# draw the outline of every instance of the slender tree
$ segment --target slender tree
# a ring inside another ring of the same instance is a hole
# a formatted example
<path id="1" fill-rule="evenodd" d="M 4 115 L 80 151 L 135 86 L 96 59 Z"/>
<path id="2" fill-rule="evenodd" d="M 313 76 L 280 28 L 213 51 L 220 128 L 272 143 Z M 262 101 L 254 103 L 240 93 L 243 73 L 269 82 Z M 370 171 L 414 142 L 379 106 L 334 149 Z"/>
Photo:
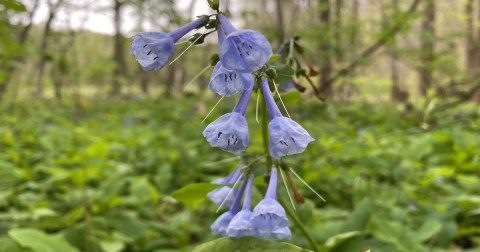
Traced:
<path id="1" fill-rule="evenodd" d="M 321 53 L 320 70 L 319 90 L 323 95 L 328 96 L 332 95 L 333 89 L 332 82 L 329 81 L 330 79 L 332 68 L 332 64 L 330 54 L 331 54 L 330 31 L 331 33 L 330 22 L 330 0 L 319 0 L 320 15 L 319 15 L 322 28 L 322 33 L 319 39 L 319 48 Z"/>
<path id="2" fill-rule="evenodd" d="M 123 37 L 121 29 L 121 11 L 124 3 L 120 0 L 113 0 L 114 2 L 113 8 L 114 12 L 114 25 L 115 29 L 114 42 L 114 49 L 113 60 L 115 61 L 116 65 L 114 72 L 114 75 L 112 79 L 111 95 L 116 96 L 121 94 L 122 82 L 126 76 L 126 66 L 124 54 L 125 50 L 123 41 Z"/>
<path id="3" fill-rule="evenodd" d="M 424 4 L 424 15 L 422 24 L 421 39 L 421 50 L 422 48 L 421 57 L 422 65 L 420 68 L 420 75 L 419 92 L 421 96 L 426 96 L 428 89 L 432 87 L 433 81 L 433 63 L 435 55 L 435 13 L 436 15 L 435 6 L 435 0 L 426 0 Z"/>

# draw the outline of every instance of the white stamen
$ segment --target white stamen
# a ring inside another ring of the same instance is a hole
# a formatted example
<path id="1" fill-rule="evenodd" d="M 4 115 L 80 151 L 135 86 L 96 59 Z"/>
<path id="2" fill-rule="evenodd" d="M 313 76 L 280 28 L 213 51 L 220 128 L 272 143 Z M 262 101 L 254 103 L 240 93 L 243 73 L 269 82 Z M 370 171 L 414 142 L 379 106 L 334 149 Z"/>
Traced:
<path id="1" fill-rule="evenodd" d="M 212 66 L 210 65 L 206 67 L 202 70 L 190 81 L 186 84 L 183 90 L 185 91 L 186 88 L 197 79 L 206 71 Z"/>
<path id="2" fill-rule="evenodd" d="M 257 96 L 256 107 L 256 121 L 259 125 L 260 124 L 259 119 L 259 103 L 260 97 L 259 99 L 260 93 L 261 92 L 257 92 Z"/>
<path id="3" fill-rule="evenodd" d="M 213 111 L 219 104 L 223 99 L 225 96 L 222 96 L 219 100 L 211 110 L 202 121 L 202 123 L 206 120 Z"/>
<path id="4" fill-rule="evenodd" d="M 233 186 L 232 185 L 232 190 L 229 191 L 229 192 L 220 205 L 216 211 L 216 213 L 220 210 L 226 201 L 230 196 L 233 192 L 235 190 L 233 190 L 237 184 L 243 176 L 243 172 L 235 182 Z"/>
<path id="5" fill-rule="evenodd" d="M 197 39 L 196 39 L 178 56 L 168 64 L 170 65 L 172 64 L 177 60 L 188 50 L 207 32 L 208 31 L 204 31 L 201 36 L 198 36 Z"/>
<path id="6" fill-rule="evenodd" d="M 327 201 L 317 192 L 304 181 L 292 168 L 289 168 L 290 171 L 308 188 L 322 200 L 325 202 Z"/>
<path id="7" fill-rule="evenodd" d="M 282 105 L 283 106 L 286 113 L 289 118 L 291 118 L 282 99 L 280 94 L 277 88 L 275 81 L 272 79 L 275 89 L 275 90 L 279 97 L 279 99 Z"/>
<path id="8" fill-rule="evenodd" d="M 287 194 L 294 210 L 296 210 L 294 203 L 292 198 L 288 187 L 284 176 L 282 170 L 283 169 L 279 169 L 281 176 L 287 192 Z"/>

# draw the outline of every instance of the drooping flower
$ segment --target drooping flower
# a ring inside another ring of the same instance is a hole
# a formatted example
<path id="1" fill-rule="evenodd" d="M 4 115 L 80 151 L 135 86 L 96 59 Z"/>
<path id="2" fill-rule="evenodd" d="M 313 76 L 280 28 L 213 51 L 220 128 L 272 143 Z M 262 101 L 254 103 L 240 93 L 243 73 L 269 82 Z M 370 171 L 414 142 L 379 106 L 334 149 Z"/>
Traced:
<path id="1" fill-rule="evenodd" d="M 243 206 L 242 210 L 237 213 L 230 222 L 226 232 L 228 237 L 236 237 L 236 238 L 248 236 L 256 236 L 257 232 L 252 224 L 251 219 L 252 214 L 251 207 L 251 197 L 253 185 L 253 176 L 250 176 L 247 182 L 247 186 L 245 194 Z"/>
<path id="2" fill-rule="evenodd" d="M 224 96 L 230 96 L 248 89 L 252 88 L 254 81 L 252 75 L 249 73 L 238 73 L 235 71 L 229 70 L 223 67 L 222 63 L 219 61 L 216 65 L 211 76 L 209 85 L 209 89 L 218 94 Z"/>
<path id="3" fill-rule="evenodd" d="M 234 200 L 235 191 L 236 190 L 228 186 L 223 186 L 223 187 L 210 191 L 207 195 L 207 196 L 211 201 L 220 206 L 220 205 L 224 207 L 229 208 L 232 204 Z"/>
<path id="4" fill-rule="evenodd" d="M 168 61 L 174 52 L 175 46 L 175 42 L 192 30 L 196 28 L 207 20 L 204 18 L 200 18 L 182 27 L 167 34 L 160 32 L 145 32 L 137 34 L 132 38 L 132 42 L 130 52 L 132 54 L 142 67 L 144 71 L 155 71 L 161 69 Z"/>
<path id="5" fill-rule="evenodd" d="M 259 32 L 251 30 L 245 30 L 237 31 L 224 15 L 219 14 L 218 18 L 221 28 L 226 36 L 224 40 L 220 45 L 220 60 L 224 68 L 238 72 L 249 73 L 260 69 L 267 63 L 273 53 L 271 46 L 267 39 Z"/>
<path id="6" fill-rule="evenodd" d="M 269 143 L 269 147 L 270 155 L 275 158 L 278 158 L 283 156 L 295 154 L 303 152 L 307 146 L 309 142 L 314 141 L 314 140 L 304 128 L 294 121 L 289 118 L 282 116 L 280 111 L 274 100 L 269 88 L 268 81 L 265 79 L 262 80 L 262 91 L 269 113 L 270 118 L 269 129 L 270 138 Z"/>
<path id="7" fill-rule="evenodd" d="M 235 199 L 231 207 L 230 206 L 230 210 L 224 213 L 217 218 L 211 226 L 212 233 L 221 236 L 226 236 L 227 234 L 227 229 L 230 223 L 234 217 L 239 211 L 240 206 L 242 197 L 247 183 L 246 184 L 246 180 L 242 185 L 241 187 L 235 195 Z"/>
<path id="8" fill-rule="evenodd" d="M 248 146 L 249 142 L 248 129 L 248 125 L 244 115 L 253 90 L 253 88 L 244 91 L 243 92 L 238 102 L 233 111 L 222 116 L 213 122 L 209 124 L 203 132 L 203 136 L 205 137 L 212 147 L 216 147 L 233 153 L 245 150 Z"/>
<path id="9" fill-rule="evenodd" d="M 239 165 L 241 166 L 236 167 L 232 173 L 227 176 L 223 178 L 216 179 L 211 182 L 213 184 L 222 184 L 220 185 L 234 184 L 238 179 L 241 176 L 242 172 L 243 165 Z"/>
<path id="10" fill-rule="evenodd" d="M 207 194 L 207 197 L 213 202 L 220 206 L 227 208 L 231 207 L 235 197 L 235 195 L 238 190 L 234 189 L 229 186 L 223 186 L 223 187 L 213 190 Z M 243 166 L 239 166 L 230 174 L 226 177 L 217 179 L 211 182 L 215 184 L 225 185 L 234 184 L 240 178 L 241 174 L 241 170 Z"/>
<path id="11" fill-rule="evenodd" d="M 272 168 L 271 175 L 265 198 L 257 204 L 253 211 L 251 221 L 254 227 L 257 231 L 257 236 L 261 238 L 270 239 L 290 239 L 291 233 L 288 227 L 288 220 L 285 211 L 276 199 L 276 190 L 278 177 L 277 176 L 277 168 Z"/>

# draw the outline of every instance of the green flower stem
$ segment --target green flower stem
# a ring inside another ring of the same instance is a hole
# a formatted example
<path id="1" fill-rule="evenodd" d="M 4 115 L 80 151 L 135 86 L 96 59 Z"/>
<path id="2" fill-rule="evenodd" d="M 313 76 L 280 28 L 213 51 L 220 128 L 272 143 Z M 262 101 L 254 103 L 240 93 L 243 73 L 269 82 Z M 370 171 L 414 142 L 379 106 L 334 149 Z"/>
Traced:
<path id="1" fill-rule="evenodd" d="M 301 231 L 304 236 L 308 241 L 313 251 L 317 252 L 321 251 L 317 244 L 313 238 L 307 230 L 304 225 L 293 210 L 285 204 L 285 203 L 281 197 L 278 197 L 278 200 L 281 205 L 284 206 L 285 211 L 289 218 L 289 220 L 292 220 L 294 225 Z"/>
<path id="2" fill-rule="evenodd" d="M 265 102 L 260 102 L 261 115 L 262 133 L 262 137 L 264 152 L 266 156 L 267 168 L 270 169 L 272 168 L 273 164 L 271 156 L 269 154 L 269 149 L 268 128 L 269 118 L 267 114 L 267 109 L 266 104 Z M 259 94 L 259 99 L 263 100 L 263 92 L 260 96 Z M 262 89 L 259 89 L 259 93 L 260 91 Z"/>
<path id="3" fill-rule="evenodd" d="M 269 149 L 268 128 L 269 118 L 267 112 L 267 108 L 265 102 L 260 102 L 260 110 L 262 129 L 262 139 L 264 151 L 266 158 L 267 166 L 269 170 L 273 167 L 273 163 L 272 159 L 269 153 Z M 293 210 L 287 206 L 285 204 L 282 199 L 278 197 L 279 202 L 283 205 L 286 212 L 289 217 L 289 219 L 293 221 L 294 225 L 301 231 L 315 252 L 319 252 L 320 250 L 313 238 L 306 229 L 301 221 Z M 263 100 L 263 92 L 258 98 Z"/>

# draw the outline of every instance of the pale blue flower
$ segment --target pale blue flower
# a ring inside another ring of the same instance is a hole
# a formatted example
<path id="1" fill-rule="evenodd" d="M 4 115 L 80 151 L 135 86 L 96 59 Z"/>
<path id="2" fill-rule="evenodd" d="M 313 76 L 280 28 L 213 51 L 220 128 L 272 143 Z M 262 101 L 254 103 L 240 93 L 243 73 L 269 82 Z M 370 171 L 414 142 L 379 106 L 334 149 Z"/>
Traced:
<path id="1" fill-rule="evenodd" d="M 132 54 L 142 67 L 144 71 L 155 71 L 164 67 L 174 52 L 175 46 L 175 42 L 192 30 L 196 28 L 207 20 L 204 18 L 200 18 L 178 29 L 167 34 L 160 32 L 145 32 L 137 34 L 132 38 L 132 42 L 130 52 Z"/>
<path id="2" fill-rule="evenodd" d="M 252 176 L 248 178 L 247 184 L 246 191 L 244 199 L 243 207 L 241 211 L 237 213 L 231 221 L 227 229 L 227 236 L 232 237 L 236 237 L 236 238 L 248 236 L 257 236 L 257 231 L 252 224 L 251 219 L 252 214 L 251 209 L 251 197 L 253 186 L 253 181 L 254 177 Z"/>
<path id="3" fill-rule="evenodd" d="M 218 17 L 219 19 L 220 25 L 223 31 L 227 35 L 224 40 L 220 45 L 220 61 L 225 68 L 238 72 L 249 73 L 260 69 L 267 63 L 273 53 L 271 46 L 267 39 L 259 32 L 251 30 L 245 30 L 237 31 L 231 24 L 226 17 L 220 14 Z"/>
<path id="4" fill-rule="evenodd" d="M 257 232 L 258 237 L 272 239 L 290 239 L 291 233 L 288 227 L 288 220 L 284 208 L 280 205 L 276 199 L 276 190 L 278 177 L 276 168 L 272 168 L 271 175 L 265 198 L 257 204 L 252 213 L 251 221 Z"/>
<path id="5" fill-rule="evenodd" d="M 212 147 L 216 147 L 231 152 L 237 152 L 245 150 L 249 146 L 248 125 L 244 115 L 253 90 L 251 87 L 250 89 L 243 91 L 243 92 L 233 112 L 225 114 L 213 122 L 209 124 L 203 132 L 203 136 L 205 137 Z"/>
<path id="6" fill-rule="evenodd" d="M 211 226 L 212 233 L 216 235 L 222 236 L 226 236 L 227 235 L 227 231 L 226 233 L 229 224 L 235 215 L 230 212 L 229 210 L 218 217 Z"/>
<path id="7" fill-rule="evenodd" d="M 252 88 L 254 81 L 252 75 L 249 73 L 238 73 L 235 71 L 229 70 L 223 67 L 221 62 L 219 61 L 216 65 L 211 76 L 209 85 L 209 89 L 218 94 L 224 96 L 230 96 L 248 89 Z"/>
<path id="8" fill-rule="evenodd" d="M 235 193 L 235 199 L 229 210 L 218 217 L 211 226 L 212 233 L 221 236 L 226 236 L 227 234 L 227 229 L 234 216 L 239 212 L 241 201 L 247 182 L 246 184 L 246 180 L 242 185 L 240 189 Z"/>
<path id="9" fill-rule="evenodd" d="M 226 208 L 229 208 L 232 204 L 234 200 L 235 191 L 236 190 L 228 186 L 223 186 L 223 187 L 210 191 L 207 195 L 207 196 L 211 201 L 220 206 L 221 205 Z"/>
<path id="10" fill-rule="evenodd" d="M 262 90 L 269 113 L 270 118 L 269 129 L 270 138 L 269 141 L 269 147 L 270 155 L 274 158 L 295 154 L 303 152 L 309 143 L 314 140 L 304 128 L 294 121 L 287 117 L 283 117 L 271 94 L 267 80 L 263 78 L 262 83 Z"/>
<path id="11" fill-rule="evenodd" d="M 239 165 L 241 166 L 236 167 L 232 173 L 227 176 L 223 178 L 216 179 L 211 182 L 213 184 L 218 184 L 222 185 L 233 184 L 237 181 L 240 176 L 241 176 L 242 172 L 243 165 Z"/>

